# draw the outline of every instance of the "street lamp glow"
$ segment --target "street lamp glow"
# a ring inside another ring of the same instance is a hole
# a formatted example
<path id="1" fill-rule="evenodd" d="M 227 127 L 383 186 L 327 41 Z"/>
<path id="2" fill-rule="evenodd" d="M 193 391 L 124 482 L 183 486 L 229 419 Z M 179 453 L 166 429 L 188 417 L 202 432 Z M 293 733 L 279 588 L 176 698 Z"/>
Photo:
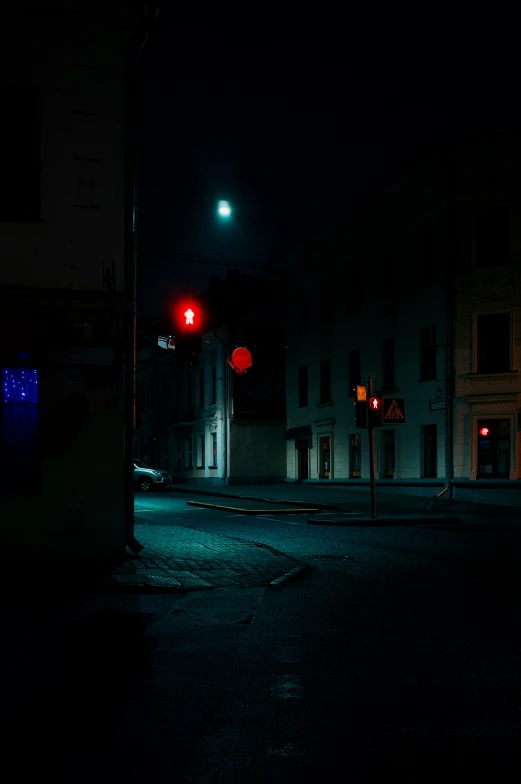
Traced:
<path id="1" fill-rule="evenodd" d="M 231 216 L 231 208 L 229 202 L 221 199 L 218 203 L 218 214 L 222 217 L 226 218 Z"/>

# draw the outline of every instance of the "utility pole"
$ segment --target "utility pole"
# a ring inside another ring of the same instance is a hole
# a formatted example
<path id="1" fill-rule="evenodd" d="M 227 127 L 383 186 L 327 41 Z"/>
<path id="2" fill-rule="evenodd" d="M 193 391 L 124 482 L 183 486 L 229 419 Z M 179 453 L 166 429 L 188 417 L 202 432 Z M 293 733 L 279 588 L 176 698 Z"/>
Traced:
<path id="1" fill-rule="evenodd" d="M 369 420 L 368 425 L 369 446 L 370 464 L 370 481 L 371 503 L 371 516 L 376 519 L 376 503 L 375 464 L 375 449 L 374 428 Z M 370 401 L 373 396 L 373 379 L 370 375 L 368 378 L 368 395 Z"/>
<path id="2" fill-rule="evenodd" d="M 124 259 L 125 275 L 124 368 L 125 405 L 124 418 L 124 493 L 125 537 L 126 545 L 137 555 L 144 547 L 134 538 L 134 443 L 136 423 L 136 330 L 137 308 L 137 106 L 137 81 L 152 28 L 160 10 L 157 6 L 151 11 L 145 4 L 142 16 L 127 47 L 125 110 L 125 220 Z"/>

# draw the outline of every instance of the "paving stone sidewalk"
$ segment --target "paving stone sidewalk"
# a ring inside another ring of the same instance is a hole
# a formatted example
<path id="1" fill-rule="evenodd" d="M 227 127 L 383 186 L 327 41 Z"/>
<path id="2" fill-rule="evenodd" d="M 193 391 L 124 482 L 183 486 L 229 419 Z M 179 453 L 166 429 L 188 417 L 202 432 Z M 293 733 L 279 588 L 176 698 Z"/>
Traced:
<path id="1" fill-rule="evenodd" d="M 137 556 L 128 552 L 126 561 L 102 584 L 101 590 L 110 592 L 116 590 L 188 590 L 230 587 L 249 587 L 281 583 L 294 578 L 309 568 L 306 564 L 265 545 L 183 527 L 135 524 L 135 536 L 145 549 Z"/>

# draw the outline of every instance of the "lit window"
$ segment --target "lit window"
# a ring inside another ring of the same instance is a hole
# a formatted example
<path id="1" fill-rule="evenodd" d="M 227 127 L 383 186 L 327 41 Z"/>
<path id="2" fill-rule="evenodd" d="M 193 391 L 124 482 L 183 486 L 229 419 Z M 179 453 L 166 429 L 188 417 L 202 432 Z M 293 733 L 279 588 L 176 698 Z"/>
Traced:
<path id="1" fill-rule="evenodd" d="M 36 489 L 38 482 L 38 374 L 36 369 L 14 368 L 3 368 L 2 373 L 2 404 L 0 408 L 0 487 L 3 492 L 17 492 Z"/>

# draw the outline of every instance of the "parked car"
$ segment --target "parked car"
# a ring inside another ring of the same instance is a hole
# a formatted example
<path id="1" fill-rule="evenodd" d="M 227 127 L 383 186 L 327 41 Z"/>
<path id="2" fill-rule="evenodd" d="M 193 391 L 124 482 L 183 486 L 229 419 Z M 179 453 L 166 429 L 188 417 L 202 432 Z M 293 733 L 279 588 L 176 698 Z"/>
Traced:
<path id="1" fill-rule="evenodd" d="M 134 458 L 134 480 L 136 488 L 144 492 L 147 492 L 154 488 L 158 489 L 172 483 L 172 478 L 166 470 L 156 469 L 151 468 L 142 461 Z"/>

